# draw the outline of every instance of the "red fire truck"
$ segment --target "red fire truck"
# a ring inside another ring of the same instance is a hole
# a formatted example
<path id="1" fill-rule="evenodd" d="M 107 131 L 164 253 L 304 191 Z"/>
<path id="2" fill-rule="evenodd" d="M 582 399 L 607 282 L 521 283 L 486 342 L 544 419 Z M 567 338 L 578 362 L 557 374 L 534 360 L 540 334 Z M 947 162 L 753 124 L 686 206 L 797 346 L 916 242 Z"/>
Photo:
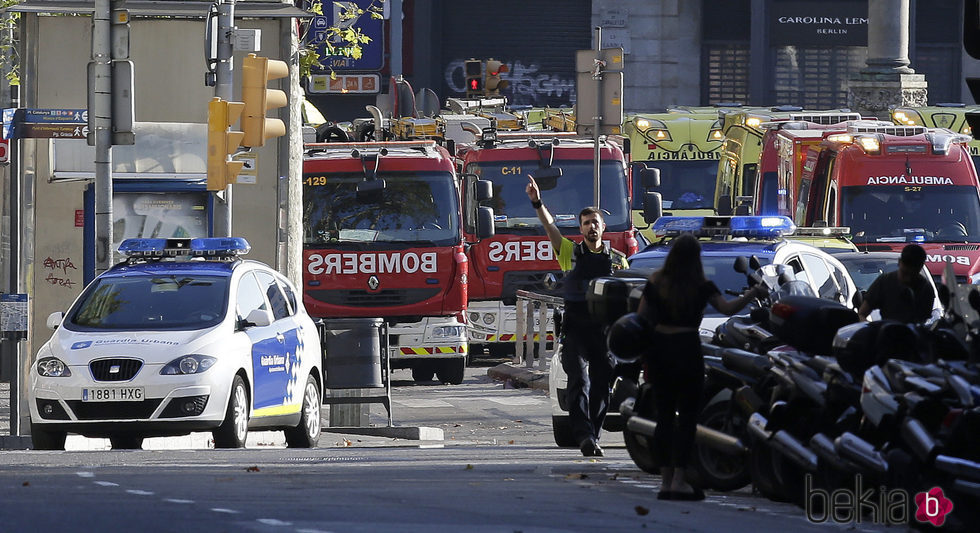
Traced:
<path id="1" fill-rule="evenodd" d="M 476 143 L 457 146 L 457 161 L 462 175 L 492 182 L 492 199 L 483 203 L 494 208 L 494 236 L 469 248 L 470 270 L 468 322 L 470 347 L 484 346 L 494 355 L 513 353 L 516 325 L 516 291 L 523 290 L 558 296 L 562 295 L 562 272 L 558 270 L 555 253 L 526 195 L 529 174 L 534 176 L 542 192 L 542 198 L 563 234 L 573 240 L 581 240 L 577 214 L 586 206 L 594 204 L 594 141 L 590 138 L 562 132 L 536 131 L 503 132 L 485 128 Z M 637 232 L 632 222 L 630 206 L 631 190 L 627 160 L 620 145 L 604 137 L 599 146 L 600 202 L 606 224 L 604 239 L 608 245 L 630 256 L 638 250 Z M 655 169 L 643 171 L 645 189 L 654 186 Z M 475 198 L 464 189 L 464 203 L 472 213 Z M 471 221 L 463 225 L 467 235 L 476 230 Z M 548 340 L 553 340 L 553 328 L 547 324 Z M 651 202 L 660 195 L 650 192 Z"/>
<path id="2" fill-rule="evenodd" d="M 465 330 L 468 277 L 468 262 L 463 235 L 460 185 L 450 153 L 434 141 L 393 141 L 385 142 L 305 144 L 303 187 L 304 269 L 304 304 L 312 316 L 328 318 L 381 317 L 388 323 L 391 368 L 410 368 L 416 381 L 430 380 L 435 374 L 442 382 L 461 383 L 469 349 Z M 491 236 L 493 215 L 489 208 L 475 209 L 466 215 L 472 239 Z M 473 188 L 489 194 L 489 184 L 479 188 L 475 182 Z"/>
<path id="3" fill-rule="evenodd" d="M 980 257 L 980 196 L 977 173 L 969 154 L 967 144 L 973 138 L 947 130 L 910 126 L 880 126 L 855 123 L 849 125 L 846 132 L 826 131 L 821 144 L 810 148 L 804 163 L 798 198 L 798 210 L 803 216 L 803 225 L 825 224 L 850 227 L 854 243 L 862 250 L 899 250 L 910 242 L 921 244 L 927 251 L 927 266 L 935 278 L 940 278 L 944 264 L 951 261 L 958 282 L 965 282 L 971 265 Z"/>

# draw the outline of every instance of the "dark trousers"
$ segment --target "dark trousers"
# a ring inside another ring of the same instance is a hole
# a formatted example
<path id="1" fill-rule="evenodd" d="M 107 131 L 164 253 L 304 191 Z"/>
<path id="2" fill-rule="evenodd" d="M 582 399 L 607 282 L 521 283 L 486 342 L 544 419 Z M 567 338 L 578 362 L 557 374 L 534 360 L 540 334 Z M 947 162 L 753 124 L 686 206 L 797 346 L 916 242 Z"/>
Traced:
<path id="1" fill-rule="evenodd" d="M 668 467 L 684 467 L 688 465 L 694 444 L 696 428 L 701 409 L 704 379 L 704 366 L 699 335 L 695 332 L 664 334 L 658 332 L 653 335 L 652 351 L 647 355 L 657 413 L 657 424 L 654 436 L 654 447 L 662 465 Z"/>
<path id="2" fill-rule="evenodd" d="M 580 442 L 588 438 L 598 440 L 608 406 L 612 374 L 612 366 L 607 354 L 606 341 L 603 329 L 590 319 L 566 312 L 563 318 L 561 356 L 562 366 L 567 376 L 566 396 L 572 430 L 576 440 Z"/>

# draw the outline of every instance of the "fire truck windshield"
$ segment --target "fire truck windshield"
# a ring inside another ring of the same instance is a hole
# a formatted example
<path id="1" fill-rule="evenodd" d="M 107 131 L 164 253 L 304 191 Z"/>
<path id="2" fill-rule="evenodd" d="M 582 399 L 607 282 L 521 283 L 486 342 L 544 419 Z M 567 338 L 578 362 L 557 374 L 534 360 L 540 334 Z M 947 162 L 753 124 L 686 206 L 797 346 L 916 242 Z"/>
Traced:
<path id="1" fill-rule="evenodd" d="M 493 182 L 493 198 L 485 203 L 494 209 L 496 233 L 512 233 L 530 230 L 536 232 L 542 232 L 541 225 L 527 197 L 526 190 L 528 175 L 539 168 L 538 160 L 528 161 L 485 161 L 468 165 L 467 171 Z M 556 160 L 553 166 L 562 169 L 562 177 L 541 178 L 537 181 L 544 202 L 554 217 L 558 227 L 578 229 L 578 214 L 585 207 L 594 204 L 593 164 L 591 160 Z M 606 231 L 626 231 L 631 223 L 625 169 L 621 161 L 603 161 L 600 165 L 600 202 L 606 224 Z"/>
<path id="2" fill-rule="evenodd" d="M 850 227 L 856 241 L 899 242 L 980 242 L 980 197 L 975 186 L 932 185 L 923 186 L 895 185 L 884 185 L 842 187 L 841 225 Z"/>
<path id="3" fill-rule="evenodd" d="M 305 173 L 303 180 L 303 200 L 304 244 L 311 245 L 378 242 L 433 245 L 440 246 L 457 244 L 461 241 L 460 210 L 453 175 L 448 172 L 392 172 L 377 175 L 384 180 L 384 187 L 358 193 L 357 185 L 365 180 L 363 174 Z"/>
<path id="4" fill-rule="evenodd" d="M 714 194 L 718 169 L 718 160 L 714 159 L 707 160 L 645 161 L 647 167 L 660 169 L 660 179 L 661 185 L 653 190 L 662 193 L 663 209 L 713 209 Z M 633 209 L 642 208 L 644 191 L 638 173 L 633 176 Z"/>

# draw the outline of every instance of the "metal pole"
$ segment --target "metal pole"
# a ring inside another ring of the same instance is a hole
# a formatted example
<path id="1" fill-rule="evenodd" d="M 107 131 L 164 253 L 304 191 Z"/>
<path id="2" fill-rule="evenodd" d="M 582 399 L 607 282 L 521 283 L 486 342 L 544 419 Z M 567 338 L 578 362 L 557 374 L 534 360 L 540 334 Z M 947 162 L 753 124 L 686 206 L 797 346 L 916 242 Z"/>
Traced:
<path id="1" fill-rule="evenodd" d="M 93 116 L 95 143 L 95 231 L 96 237 L 95 248 L 95 271 L 97 275 L 109 269 L 113 263 L 112 252 L 113 237 L 112 204 L 113 193 L 111 169 L 112 127 L 112 69 L 110 25 L 111 5 L 110 0 L 96 0 L 93 15 L 92 42 L 92 56 L 94 73 L 92 98 L 94 109 L 88 110 Z"/>
<path id="2" fill-rule="evenodd" d="M 231 33 L 234 29 L 234 11 L 236 0 L 218 0 L 217 63 L 215 67 L 215 96 L 230 102 L 233 98 L 233 44 L 231 38 Z M 223 192 L 223 203 L 221 199 L 221 193 L 216 195 L 214 219 L 214 235 L 232 237 L 232 187 L 229 183 Z"/>
<path id="3" fill-rule="evenodd" d="M 601 27 L 596 25 L 595 30 L 596 62 L 593 78 L 597 83 L 596 98 L 596 115 L 593 121 L 594 161 L 593 169 L 594 175 L 594 207 L 600 208 L 600 148 L 599 139 L 602 122 L 602 89 L 601 50 Z"/>
<path id="4" fill-rule="evenodd" d="M 390 27 L 391 39 L 390 52 L 391 76 L 398 78 L 402 73 L 403 36 L 402 27 L 402 0 L 390 0 Z"/>

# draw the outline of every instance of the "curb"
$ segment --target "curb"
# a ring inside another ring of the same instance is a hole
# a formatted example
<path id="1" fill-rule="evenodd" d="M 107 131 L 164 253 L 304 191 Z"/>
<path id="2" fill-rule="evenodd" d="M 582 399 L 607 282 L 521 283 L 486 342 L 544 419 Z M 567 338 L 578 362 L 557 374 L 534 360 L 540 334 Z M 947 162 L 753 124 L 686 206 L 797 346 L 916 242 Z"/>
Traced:
<path id="1" fill-rule="evenodd" d="M 502 363 L 502 364 L 489 368 L 487 372 L 488 376 L 497 381 L 512 382 L 515 388 L 528 388 L 545 391 L 549 391 L 549 382 L 548 373 L 543 371 L 517 366 L 511 363 Z"/>

